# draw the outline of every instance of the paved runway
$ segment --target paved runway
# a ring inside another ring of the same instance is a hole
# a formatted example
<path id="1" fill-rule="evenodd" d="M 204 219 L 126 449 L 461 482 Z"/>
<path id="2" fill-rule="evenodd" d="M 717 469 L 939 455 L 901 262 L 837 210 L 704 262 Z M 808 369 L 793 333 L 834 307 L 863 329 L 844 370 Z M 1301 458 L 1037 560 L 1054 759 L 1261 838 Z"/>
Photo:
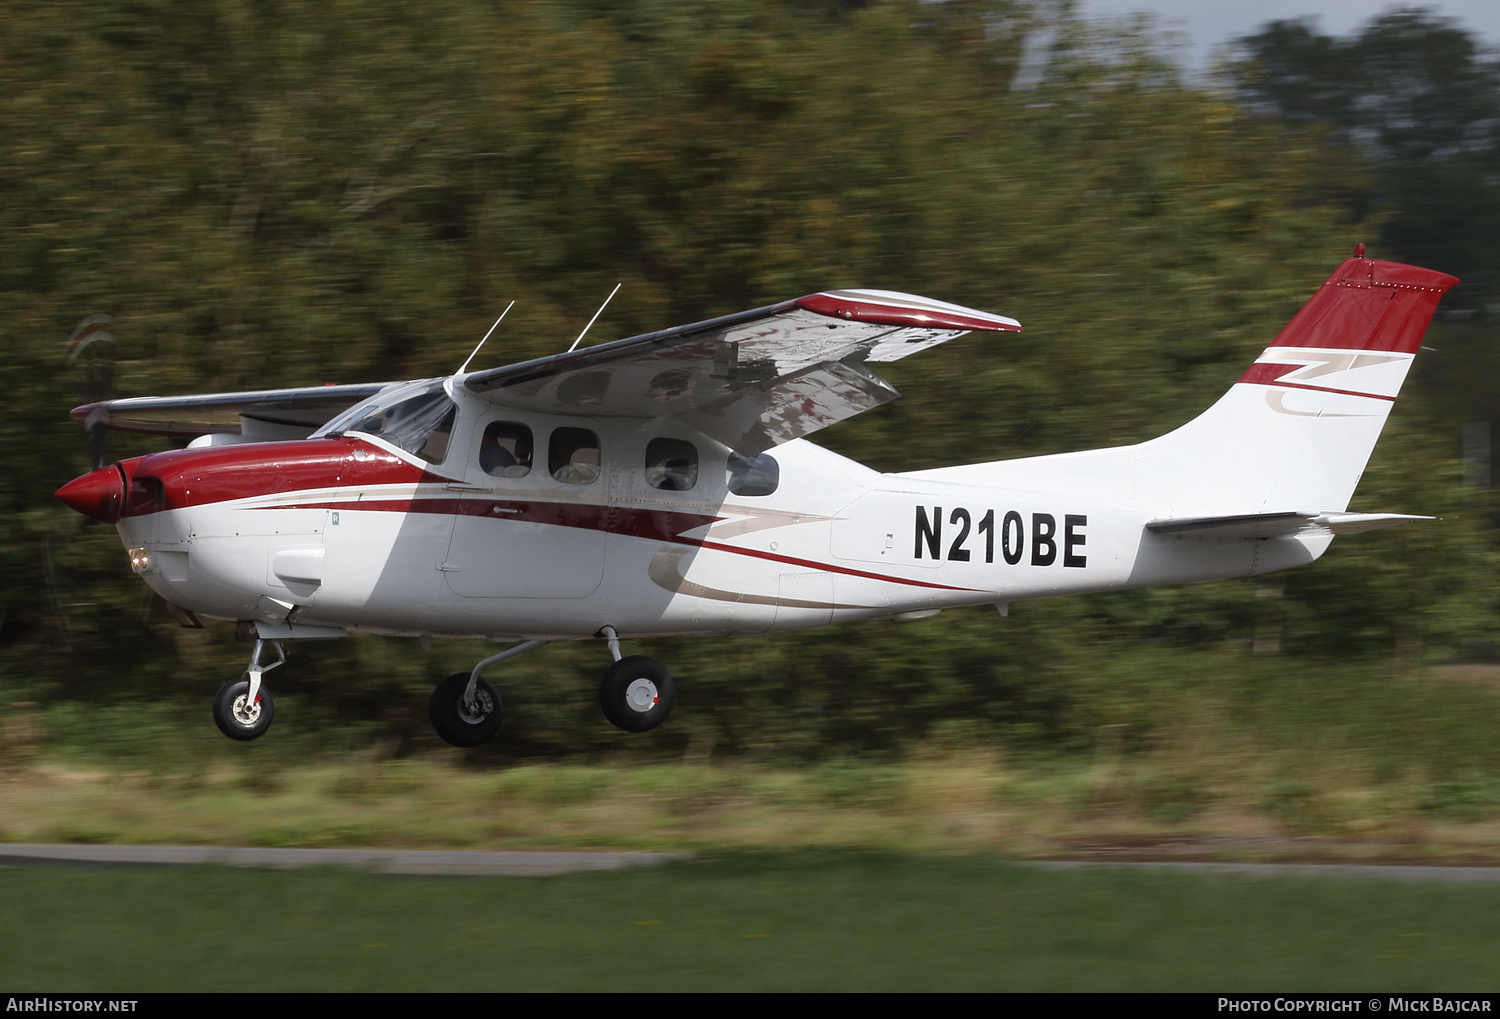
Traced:
<path id="1" fill-rule="evenodd" d="M 389 874 L 538 876 L 571 872 L 660 865 L 693 858 L 691 854 L 640 852 L 566 852 L 269 848 L 193 846 L 0 844 L 0 866 L 59 864 L 81 866 L 157 866 L 210 865 L 280 869 L 339 865 Z"/>
<path id="2" fill-rule="evenodd" d="M 187 846 L 0 844 L 0 866 L 52 865 L 97 866 L 168 866 L 213 865 L 277 869 L 312 867 L 350 867 L 388 874 L 532 876 L 649 866 L 693 859 L 693 854 L 654 852 L 576 852 L 270 848 Z M 1327 877 L 1458 884 L 1500 884 L 1500 867 L 1464 867 L 1397 865 L 1291 864 L 1160 862 L 1031 861 L 1021 865 L 1046 870 L 1120 868 L 1189 873 L 1230 874 L 1251 877 Z"/>
<path id="3" fill-rule="evenodd" d="M 1155 870 L 1182 873 L 1230 874 L 1253 877 L 1329 877 L 1382 880 L 1396 882 L 1430 882 L 1460 884 L 1500 884 L 1500 867 L 1425 866 L 1415 865 L 1285 864 L 1186 862 L 1111 862 L 1081 861 L 1033 861 L 1028 866 L 1051 870 L 1122 868 Z"/>

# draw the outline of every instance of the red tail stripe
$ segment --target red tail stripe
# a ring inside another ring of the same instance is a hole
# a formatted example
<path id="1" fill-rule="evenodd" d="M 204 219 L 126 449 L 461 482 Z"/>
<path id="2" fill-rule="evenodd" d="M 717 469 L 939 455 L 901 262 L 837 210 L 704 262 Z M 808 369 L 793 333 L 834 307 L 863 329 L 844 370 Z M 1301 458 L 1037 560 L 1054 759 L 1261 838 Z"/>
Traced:
<path id="1" fill-rule="evenodd" d="M 1244 383 L 1257 384 L 1370 398 L 1393 402 L 1396 397 L 1365 392 L 1286 381 L 1281 376 L 1304 366 L 1295 364 L 1283 364 L 1258 362 L 1251 365 L 1237 382 Z"/>

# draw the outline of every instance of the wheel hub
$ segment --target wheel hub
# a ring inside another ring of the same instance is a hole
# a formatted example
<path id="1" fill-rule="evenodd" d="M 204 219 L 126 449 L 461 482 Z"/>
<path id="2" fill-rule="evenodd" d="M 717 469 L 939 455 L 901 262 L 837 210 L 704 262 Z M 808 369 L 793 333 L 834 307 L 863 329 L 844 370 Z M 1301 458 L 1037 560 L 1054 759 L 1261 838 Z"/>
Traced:
<path id="1" fill-rule="evenodd" d="M 248 703 L 248 692 L 235 698 L 231 710 L 233 717 L 237 723 L 248 728 L 253 727 L 261 715 L 260 699 L 258 695 L 254 703 Z"/>
<path id="2" fill-rule="evenodd" d="M 648 712 L 657 705 L 659 698 L 658 690 L 654 683 L 647 679 L 639 678 L 630 683 L 625 692 L 625 699 L 627 704 L 632 710 L 642 713 Z"/>
<path id="3" fill-rule="evenodd" d="M 461 698 L 458 707 L 458 714 L 461 720 L 468 724 L 476 725 L 482 723 L 494 710 L 493 702 L 487 693 L 482 689 L 476 689 L 472 700 L 466 700 Z"/>

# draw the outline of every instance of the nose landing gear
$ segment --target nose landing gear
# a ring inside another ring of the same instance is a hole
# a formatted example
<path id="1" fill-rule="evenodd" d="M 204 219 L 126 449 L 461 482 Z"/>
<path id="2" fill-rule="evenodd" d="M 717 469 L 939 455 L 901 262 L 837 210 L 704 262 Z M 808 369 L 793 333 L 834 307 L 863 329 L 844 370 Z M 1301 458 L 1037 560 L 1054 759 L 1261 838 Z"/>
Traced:
<path id="1" fill-rule="evenodd" d="M 216 694 L 213 704 L 213 714 L 216 725 L 225 736 L 238 741 L 250 741 L 258 738 L 268 730 L 273 720 L 274 706 L 269 692 L 261 683 L 263 674 L 285 663 L 286 655 L 280 642 L 257 639 L 247 672 L 242 677 L 225 683 Z M 269 643 L 278 654 L 278 660 L 266 665 L 260 663 L 265 646 Z"/>

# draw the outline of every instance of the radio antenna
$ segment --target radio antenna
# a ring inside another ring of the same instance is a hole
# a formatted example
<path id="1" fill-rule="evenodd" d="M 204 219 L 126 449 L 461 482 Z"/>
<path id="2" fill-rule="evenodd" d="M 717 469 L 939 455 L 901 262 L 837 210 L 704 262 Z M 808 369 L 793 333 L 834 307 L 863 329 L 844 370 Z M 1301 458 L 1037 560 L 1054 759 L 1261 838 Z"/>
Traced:
<path id="1" fill-rule="evenodd" d="M 568 352 L 572 352 L 578 345 L 600 315 L 621 287 L 622 283 L 617 283 L 615 288 L 596 312 L 584 329 L 570 347 Z"/>
<path id="2" fill-rule="evenodd" d="M 474 357 L 503 319 L 516 302 L 512 300 L 505 310 L 490 328 L 460 368 L 456 374 L 463 374 Z"/>

